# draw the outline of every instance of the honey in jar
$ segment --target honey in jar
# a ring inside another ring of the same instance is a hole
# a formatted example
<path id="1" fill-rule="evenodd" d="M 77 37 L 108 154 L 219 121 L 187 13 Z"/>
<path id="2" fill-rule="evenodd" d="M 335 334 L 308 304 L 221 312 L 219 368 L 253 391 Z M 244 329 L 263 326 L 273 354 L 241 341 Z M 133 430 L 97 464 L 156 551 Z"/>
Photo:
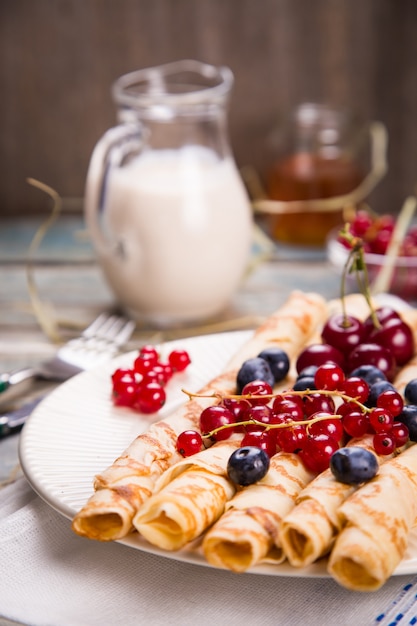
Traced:
<path id="1" fill-rule="evenodd" d="M 290 244 L 322 246 L 331 230 L 343 223 L 343 206 L 320 210 L 316 205 L 312 210 L 307 201 L 331 198 L 347 194 L 354 190 L 363 178 L 362 170 L 357 161 L 353 149 L 355 142 L 354 134 L 345 113 L 325 106 L 313 104 L 304 104 L 297 109 L 291 124 L 286 130 L 288 137 L 286 152 L 276 157 L 268 171 L 266 181 L 266 189 L 269 199 L 284 202 L 298 201 L 302 203 L 295 208 L 289 205 L 288 209 L 268 214 L 267 220 L 269 233 L 274 240 Z"/>

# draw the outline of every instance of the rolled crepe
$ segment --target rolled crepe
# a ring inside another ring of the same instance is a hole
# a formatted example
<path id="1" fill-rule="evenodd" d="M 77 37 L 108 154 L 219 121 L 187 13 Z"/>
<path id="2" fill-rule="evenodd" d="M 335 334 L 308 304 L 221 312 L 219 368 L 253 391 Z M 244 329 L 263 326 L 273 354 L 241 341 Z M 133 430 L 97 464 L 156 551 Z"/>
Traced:
<path id="1" fill-rule="evenodd" d="M 172 465 L 181 459 L 176 450 L 177 435 L 184 430 L 198 428 L 199 417 L 203 409 L 212 404 L 214 399 L 197 397 L 187 401 L 167 419 L 152 424 L 145 433 L 139 435 L 112 465 L 95 478 L 94 485 L 95 492 L 73 519 L 72 528 L 79 535 L 102 541 L 116 540 L 125 536 L 133 529 L 132 522 L 135 513 L 152 494 L 157 479 Z M 276 345 L 287 351 L 290 360 L 295 358 L 303 346 L 323 322 L 327 314 L 326 304 L 322 296 L 294 291 L 285 303 L 259 327 L 248 341 L 233 357 L 223 373 L 198 392 L 202 395 L 215 392 L 236 393 L 236 373 L 245 359 L 255 356 L 266 347 Z"/>
<path id="2" fill-rule="evenodd" d="M 226 505 L 226 511 L 206 534 L 202 544 L 204 554 L 208 562 L 214 566 L 226 568 L 236 572 L 243 572 L 263 560 L 279 563 L 285 558 L 279 546 L 279 526 L 282 519 L 293 507 L 297 495 L 314 476 L 304 466 L 298 455 L 280 452 L 271 458 L 269 471 L 262 480 L 239 491 L 235 495 Z"/>
<path id="3" fill-rule="evenodd" d="M 329 468 L 315 478 L 301 491 L 296 500 L 294 508 L 286 515 L 281 524 L 279 536 L 281 546 L 287 559 L 295 567 L 304 567 L 312 563 L 329 552 L 337 535 L 341 528 L 341 521 L 337 511 L 342 504 L 358 487 L 338 482 Z M 362 446 L 373 452 L 372 435 L 357 439 L 352 439 L 348 445 Z M 379 457 L 379 463 L 383 462 L 385 457 Z"/>
<path id="4" fill-rule="evenodd" d="M 239 447 L 239 441 L 223 441 L 178 463 L 166 472 L 156 486 L 155 492 L 140 509 L 133 519 L 133 524 L 137 531 L 150 543 L 160 548 L 171 551 L 179 549 L 198 537 L 212 524 L 217 520 L 224 511 L 226 503 L 234 495 L 235 487 L 227 475 L 227 466 L 230 455 Z"/>
<path id="5" fill-rule="evenodd" d="M 344 502 L 338 512 L 343 528 L 336 541 L 329 559 L 328 571 L 338 583 L 349 589 L 357 591 L 373 591 L 379 589 L 393 573 L 403 557 L 407 547 L 409 534 L 417 515 L 417 446 L 413 445 L 397 457 L 384 464 L 375 478 L 364 485 Z"/>

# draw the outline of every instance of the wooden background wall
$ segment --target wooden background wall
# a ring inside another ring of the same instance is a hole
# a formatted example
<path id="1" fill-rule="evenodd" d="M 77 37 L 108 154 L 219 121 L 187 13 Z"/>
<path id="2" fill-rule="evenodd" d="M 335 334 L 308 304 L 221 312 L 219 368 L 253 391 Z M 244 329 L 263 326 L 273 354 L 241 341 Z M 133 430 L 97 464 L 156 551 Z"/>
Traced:
<path id="1" fill-rule="evenodd" d="M 236 76 L 230 114 L 231 141 L 239 165 L 250 164 L 258 167 L 262 160 L 266 135 L 276 121 L 279 112 L 301 101 L 314 100 L 346 105 L 368 119 L 378 119 L 386 124 L 390 135 L 389 155 L 390 171 L 374 195 L 375 209 L 395 212 L 417 183 L 417 0 L 0 0 L 0 215 L 30 214 L 45 209 L 45 197 L 24 182 L 29 175 L 54 187 L 63 196 L 82 197 L 89 156 L 97 140 L 115 121 L 115 110 L 109 93 L 113 80 L 125 72 L 182 58 L 193 58 L 212 63 L 229 65 Z"/>

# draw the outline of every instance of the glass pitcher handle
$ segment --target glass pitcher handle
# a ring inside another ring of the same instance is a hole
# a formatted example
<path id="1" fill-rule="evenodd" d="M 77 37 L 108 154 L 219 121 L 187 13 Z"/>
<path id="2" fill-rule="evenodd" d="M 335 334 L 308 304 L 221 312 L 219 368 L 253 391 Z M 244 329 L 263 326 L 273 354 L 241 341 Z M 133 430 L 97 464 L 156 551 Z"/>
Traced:
<path id="1" fill-rule="evenodd" d="M 120 166 L 131 153 L 139 153 L 143 147 L 143 133 L 141 127 L 136 124 L 121 124 L 108 130 L 97 143 L 91 157 L 87 177 L 85 195 L 85 217 L 87 225 L 96 247 L 107 248 L 110 243 L 106 238 L 100 226 L 100 216 L 103 212 L 106 199 L 106 188 L 111 169 Z"/>

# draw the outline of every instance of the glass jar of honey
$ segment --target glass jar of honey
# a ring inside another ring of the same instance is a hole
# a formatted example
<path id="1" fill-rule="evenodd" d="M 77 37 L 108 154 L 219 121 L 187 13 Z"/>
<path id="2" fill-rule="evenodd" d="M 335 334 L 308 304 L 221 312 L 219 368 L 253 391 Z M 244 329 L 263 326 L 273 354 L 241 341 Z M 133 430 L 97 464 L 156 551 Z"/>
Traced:
<path id="1" fill-rule="evenodd" d="M 328 233 L 343 222 L 344 205 L 326 203 L 326 199 L 344 196 L 358 187 L 365 176 L 364 165 L 360 161 L 360 151 L 364 136 L 363 128 L 345 111 L 323 105 L 312 103 L 305 103 L 296 108 L 290 117 L 271 137 L 273 150 L 271 164 L 266 173 L 265 180 L 266 193 L 269 199 L 277 201 L 277 210 L 268 212 L 266 220 L 267 229 L 271 237 L 276 241 L 290 244 L 320 246 L 324 245 Z"/>

